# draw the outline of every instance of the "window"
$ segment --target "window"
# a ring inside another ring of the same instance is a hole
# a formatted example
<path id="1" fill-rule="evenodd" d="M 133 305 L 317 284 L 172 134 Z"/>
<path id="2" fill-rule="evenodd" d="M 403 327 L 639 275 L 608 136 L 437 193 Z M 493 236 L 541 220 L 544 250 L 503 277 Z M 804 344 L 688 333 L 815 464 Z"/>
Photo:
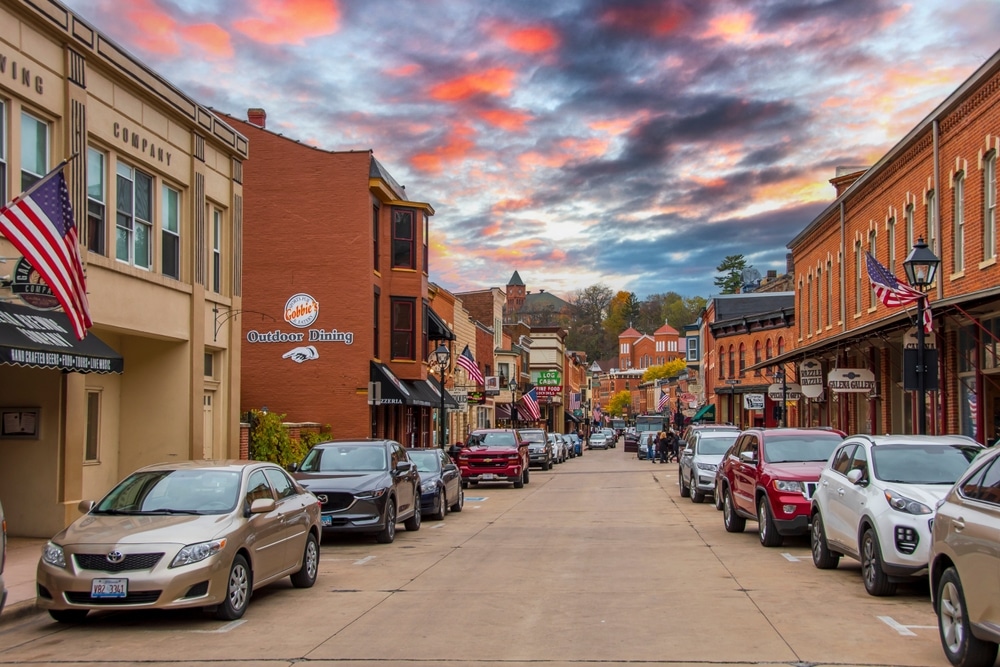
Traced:
<path id="1" fill-rule="evenodd" d="M 48 172 L 49 140 L 49 127 L 47 123 L 23 111 L 21 117 L 21 191 L 26 190 L 36 183 Z"/>
<path id="2" fill-rule="evenodd" d="M 965 222 L 964 213 L 964 173 L 960 172 L 955 176 L 953 189 L 954 197 L 954 209 L 953 228 L 954 234 L 953 257 L 953 272 L 958 273 L 964 270 L 964 226 Z"/>
<path id="3" fill-rule="evenodd" d="M 731 344 L 728 349 L 728 373 L 729 377 L 736 377 L 735 368 L 735 353 L 734 348 Z"/>
<path id="4" fill-rule="evenodd" d="M 101 255 L 105 254 L 106 189 L 105 184 L 105 167 L 106 159 L 104 153 L 88 146 L 87 153 L 86 175 L 87 179 L 87 227 L 86 234 L 87 248 L 91 251 Z"/>
<path id="5" fill-rule="evenodd" d="M 739 346 L 739 373 L 741 377 L 745 376 L 746 363 L 745 352 L 745 345 L 741 342 Z"/>
<path id="6" fill-rule="evenodd" d="M 811 325 L 813 309 L 812 305 L 813 279 L 811 275 L 807 277 L 807 282 L 805 290 L 805 297 L 806 301 L 805 308 L 800 324 L 800 332 L 804 329 L 807 336 L 812 336 Z"/>
<path id="7" fill-rule="evenodd" d="M 936 235 L 937 223 L 936 194 L 934 190 L 927 192 L 927 209 L 926 213 L 927 227 L 927 243 L 929 247 L 936 255 L 940 256 L 937 246 L 937 239 Z"/>
<path id="8" fill-rule="evenodd" d="M 780 355 L 784 354 L 785 350 L 783 337 L 778 337 L 777 342 L 777 354 Z"/>
<path id="9" fill-rule="evenodd" d="M 802 280 L 800 279 L 798 286 L 797 308 L 801 311 L 806 311 L 805 298 L 805 294 Z M 805 318 L 799 318 L 797 322 L 799 340 L 803 340 L 805 327 L 804 324 Z"/>
<path id="10" fill-rule="evenodd" d="M 217 209 L 213 209 L 213 225 L 212 238 L 213 246 L 212 261 L 213 291 L 221 294 L 223 289 L 222 280 L 222 253 L 223 215 L 222 211 Z"/>
<path id="11" fill-rule="evenodd" d="M 877 257 L 876 252 L 876 235 L 874 231 L 869 233 L 868 244 L 868 251 L 873 257 Z M 869 280 L 869 308 L 875 308 L 877 304 L 877 298 L 873 284 Z M 861 267 L 859 265 L 859 275 L 861 271 Z M 867 269 L 865 269 L 865 273 L 867 273 Z"/>
<path id="12" fill-rule="evenodd" d="M 99 462 L 99 456 L 100 452 L 99 447 L 100 436 L 101 394 L 99 391 L 87 391 L 87 403 L 86 436 L 84 462 Z"/>
<path id="13" fill-rule="evenodd" d="M 765 360 L 769 360 L 773 357 L 772 348 L 772 340 L 768 339 L 765 346 Z"/>
<path id="14" fill-rule="evenodd" d="M 180 228 L 180 193 L 171 187 L 164 185 L 162 189 L 162 232 L 161 271 L 164 275 L 180 280 L 180 238 L 179 234 Z"/>
<path id="15" fill-rule="evenodd" d="M 914 243 L 914 204 L 908 204 L 905 209 L 905 228 L 906 254 L 908 254 Z"/>
<path id="16" fill-rule="evenodd" d="M 815 284 L 816 290 L 816 325 L 817 333 L 822 331 L 823 322 L 822 291 L 822 268 L 817 268 Z"/>
<path id="17" fill-rule="evenodd" d="M 693 337 L 687 339 L 687 361 L 693 361 L 698 359 L 698 353 L 697 338 Z"/>
<path id="18" fill-rule="evenodd" d="M 856 274 L 855 278 L 856 310 L 856 314 L 860 314 L 862 309 L 862 268 L 863 264 L 862 255 L 862 246 L 860 241 L 855 243 L 855 256 Z"/>
<path id="19" fill-rule="evenodd" d="M 996 152 L 991 152 L 985 157 L 983 170 L 984 186 L 984 212 L 983 229 L 984 259 L 990 259 L 996 256 L 996 220 L 997 198 L 996 175 Z"/>
<path id="20" fill-rule="evenodd" d="M 265 468 L 264 471 L 267 478 L 273 488 L 278 500 L 292 496 L 296 494 L 295 488 L 293 483 L 283 471 L 277 468 Z"/>
<path id="21" fill-rule="evenodd" d="M 888 252 L 888 268 L 894 275 L 896 268 L 896 248 L 895 219 L 894 217 L 890 217 L 886 224 Z"/>
<path id="22" fill-rule="evenodd" d="M 420 216 L 422 220 L 423 236 L 423 273 L 429 273 L 429 219 L 427 215 L 421 212 Z"/>
<path id="23" fill-rule="evenodd" d="M 147 270 L 151 267 L 151 240 L 150 233 L 152 226 L 152 177 L 119 162 L 116 167 L 117 183 L 116 212 L 116 259 Z"/>
<path id="24" fill-rule="evenodd" d="M 392 268 L 402 268 L 415 269 L 415 262 L 414 211 L 405 209 L 393 209 L 393 229 Z"/>
<path id="25" fill-rule="evenodd" d="M 391 358 L 415 360 L 415 299 L 393 298 L 391 303 L 392 317 L 392 335 Z"/>
<path id="26" fill-rule="evenodd" d="M 720 345 L 718 352 L 718 379 L 725 379 L 725 349 Z"/>
<path id="27" fill-rule="evenodd" d="M 826 320 L 828 327 L 833 325 L 833 295 L 832 272 L 832 261 L 828 261 L 826 268 L 826 293 L 828 296 L 826 304 L 827 315 Z"/>
<path id="28" fill-rule="evenodd" d="M 7 180 L 7 156 L 6 149 L 7 145 L 6 120 L 6 105 L 4 101 L 0 99 L 0 202 L 7 203 L 8 201 L 6 190 Z"/>
<path id="29" fill-rule="evenodd" d="M 251 474 L 247 484 L 247 490 L 246 501 L 247 505 L 252 505 L 253 501 L 260 499 L 273 499 L 271 489 L 263 472 L 259 470 Z"/>
<path id="30" fill-rule="evenodd" d="M 380 209 L 378 205 L 373 205 L 372 214 L 373 251 L 373 265 L 376 272 L 380 271 L 380 266 L 379 257 L 380 253 L 379 234 L 379 215 Z"/>
<path id="31" fill-rule="evenodd" d="M 754 344 L 754 364 L 757 365 L 762 361 L 761 350 L 761 344 L 758 339 Z M 762 375 L 762 369 L 758 368 L 754 373 L 758 376 Z"/>
<path id="32" fill-rule="evenodd" d="M 380 320 L 380 291 L 377 286 L 374 290 L 373 301 L 373 357 L 377 359 L 380 358 L 380 328 L 379 324 Z"/>
<path id="33" fill-rule="evenodd" d="M 204 352 L 204 378 L 214 378 L 214 353 L 210 352 Z"/>

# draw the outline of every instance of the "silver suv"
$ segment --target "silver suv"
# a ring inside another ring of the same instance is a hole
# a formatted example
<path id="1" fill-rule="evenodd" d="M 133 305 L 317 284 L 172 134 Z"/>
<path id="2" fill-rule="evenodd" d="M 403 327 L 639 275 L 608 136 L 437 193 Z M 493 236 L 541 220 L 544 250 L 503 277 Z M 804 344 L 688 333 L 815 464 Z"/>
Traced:
<path id="1" fill-rule="evenodd" d="M 546 431 L 542 429 L 519 429 L 519 433 L 524 440 L 528 441 L 529 461 L 529 466 L 537 466 L 544 470 L 551 470 L 555 457 L 552 444 Z"/>
<path id="2" fill-rule="evenodd" d="M 980 454 L 938 505 L 933 521 L 929 564 L 932 601 L 937 614 L 940 638 L 945 655 L 955 667 L 990 667 L 995 663 L 1000 641 L 1000 607 L 996 604 L 1000 591 L 1000 496 L 1000 447 L 995 446 Z"/>
<path id="3" fill-rule="evenodd" d="M 716 487 L 716 473 L 725 453 L 734 442 L 740 433 L 737 429 L 713 430 L 706 429 L 693 431 L 680 455 L 678 480 L 680 497 L 689 497 L 695 503 L 702 503 L 706 495 L 714 495 Z"/>

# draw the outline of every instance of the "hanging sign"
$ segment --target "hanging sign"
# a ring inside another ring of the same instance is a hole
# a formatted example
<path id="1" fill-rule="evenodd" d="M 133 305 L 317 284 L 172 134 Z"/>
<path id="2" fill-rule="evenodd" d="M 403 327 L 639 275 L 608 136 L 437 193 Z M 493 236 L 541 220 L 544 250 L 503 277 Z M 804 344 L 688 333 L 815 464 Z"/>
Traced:
<path id="1" fill-rule="evenodd" d="M 835 393 L 857 393 L 870 392 L 875 389 L 876 383 L 873 371 L 857 368 L 842 368 L 832 370 L 828 373 L 827 380 L 828 387 Z"/>
<path id="2" fill-rule="evenodd" d="M 768 388 L 768 397 L 773 401 L 798 401 L 802 396 L 802 391 L 800 385 L 796 383 L 786 383 L 784 386 L 780 383 L 773 383 Z"/>
<path id="3" fill-rule="evenodd" d="M 917 330 L 915 326 L 906 332 L 903 339 L 903 349 L 910 349 L 914 350 L 918 349 Z M 924 346 L 925 350 L 932 350 L 936 349 L 936 336 L 935 332 L 925 333 L 924 340 Z"/>
<path id="4" fill-rule="evenodd" d="M 743 395 L 744 410 L 763 410 L 765 406 L 765 394 L 748 393 Z"/>
<path id="5" fill-rule="evenodd" d="M 802 394 L 808 398 L 816 399 L 823 394 L 823 379 L 822 365 L 817 359 L 809 358 L 800 363 L 799 368 L 799 379 L 802 390 Z"/>

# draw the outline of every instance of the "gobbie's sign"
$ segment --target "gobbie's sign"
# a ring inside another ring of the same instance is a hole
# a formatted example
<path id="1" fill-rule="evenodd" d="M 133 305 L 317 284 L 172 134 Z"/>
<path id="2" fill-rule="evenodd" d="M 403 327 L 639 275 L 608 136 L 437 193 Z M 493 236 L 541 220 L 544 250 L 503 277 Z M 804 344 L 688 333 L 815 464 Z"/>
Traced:
<path id="1" fill-rule="evenodd" d="M 284 320 L 293 326 L 300 328 L 306 328 L 315 322 L 319 314 L 319 302 L 310 295 L 303 293 L 299 293 L 294 295 L 287 300 L 284 310 Z"/>

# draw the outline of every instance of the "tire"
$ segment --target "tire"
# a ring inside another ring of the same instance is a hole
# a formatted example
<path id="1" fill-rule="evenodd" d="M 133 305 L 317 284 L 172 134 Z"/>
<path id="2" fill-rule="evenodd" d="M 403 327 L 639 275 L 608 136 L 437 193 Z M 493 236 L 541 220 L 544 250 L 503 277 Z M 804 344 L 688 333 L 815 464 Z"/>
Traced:
<path id="1" fill-rule="evenodd" d="M 468 481 L 462 480 L 461 484 L 460 485 L 462 489 L 466 489 L 469 488 L 469 483 Z"/>
<path id="2" fill-rule="evenodd" d="M 717 485 L 713 494 L 713 503 L 717 511 L 723 511 L 723 496 L 719 489 Z"/>
<path id="3" fill-rule="evenodd" d="M 543 466 L 542 470 L 551 470 L 553 467 L 553 462 L 550 458 Z"/>
<path id="4" fill-rule="evenodd" d="M 396 529 L 396 507 L 395 500 L 390 498 L 387 503 L 385 514 L 386 517 L 385 524 L 382 530 L 376 534 L 376 542 L 384 544 L 388 544 L 394 541 Z"/>
<path id="5" fill-rule="evenodd" d="M 513 488 L 518 489 L 523 488 L 524 482 L 525 473 L 523 470 L 521 475 L 518 479 L 513 482 Z"/>
<path id="6" fill-rule="evenodd" d="M 419 506 L 419 487 L 415 492 L 414 496 L 416 505 L 413 514 L 409 518 L 404 521 L 404 527 L 409 532 L 415 532 L 420 530 L 422 518 Z"/>
<path id="7" fill-rule="evenodd" d="M 60 623 L 73 624 L 77 624 L 83 622 L 88 614 L 88 610 L 82 609 L 68 609 L 60 610 L 50 609 L 49 614 L 52 619 Z"/>
<path id="8" fill-rule="evenodd" d="M 450 511 L 454 513 L 462 512 L 464 505 L 464 492 L 462 488 L 459 489 L 458 499 L 455 504 L 450 507 Z"/>
<path id="9" fill-rule="evenodd" d="M 880 548 L 877 537 L 872 528 L 867 528 L 863 534 L 860 550 L 863 582 L 866 590 L 870 595 L 879 597 L 893 595 L 896 591 L 896 584 L 891 582 L 882 567 L 882 562 Z"/>
<path id="10" fill-rule="evenodd" d="M 690 498 L 693 503 L 699 504 L 703 502 L 705 498 L 705 493 L 697 489 L 696 482 L 693 476 L 689 480 L 689 492 Z"/>
<path id="11" fill-rule="evenodd" d="M 766 547 L 775 547 L 780 546 L 783 542 L 783 537 L 778 532 L 770 508 L 766 494 L 760 497 L 758 501 L 757 511 L 758 523 L 758 533 L 761 544 Z"/>
<path id="12" fill-rule="evenodd" d="M 439 508 L 437 512 L 433 514 L 430 518 L 434 520 L 442 521 L 445 519 L 448 507 L 447 504 L 447 499 L 445 490 L 443 488 L 439 490 L 438 499 Z"/>
<path id="13" fill-rule="evenodd" d="M 291 575 L 290 579 L 295 588 L 310 588 L 315 584 L 318 574 L 318 566 L 320 554 L 319 543 L 315 535 L 309 532 L 304 550 L 302 566 L 298 571 Z"/>
<path id="14" fill-rule="evenodd" d="M 689 487 L 685 485 L 684 475 L 678 474 L 679 495 L 683 498 L 689 497 L 690 493 Z"/>
<path id="15" fill-rule="evenodd" d="M 727 532 L 734 533 L 744 532 L 746 520 L 736 514 L 733 504 L 732 497 L 730 490 L 727 487 L 724 491 L 723 508 L 724 525 Z"/>
<path id="16" fill-rule="evenodd" d="M 812 526 L 810 532 L 812 559 L 815 567 L 819 569 L 834 569 L 839 565 L 840 555 L 830 551 L 828 545 L 825 534 L 825 530 L 821 515 L 818 511 L 812 516 Z"/>
<path id="17" fill-rule="evenodd" d="M 950 663 L 956 667 L 991 667 L 995 663 L 998 650 L 998 644 L 978 639 L 972 634 L 968 618 L 968 612 L 960 579 L 954 567 L 949 567 L 942 575 L 935 598 L 939 633 L 943 650 Z"/>
<path id="18" fill-rule="evenodd" d="M 221 620 L 235 620 L 241 618 L 244 614 L 248 605 L 252 591 L 252 573 L 246 559 L 241 554 L 237 554 L 232 563 L 227 581 L 225 599 L 216 607 L 215 616 Z"/>
<path id="19" fill-rule="evenodd" d="M 523 470 L 523 478 L 524 484 L 526 484 L 530 483 L 530 470 L 527 466 Z"/>

